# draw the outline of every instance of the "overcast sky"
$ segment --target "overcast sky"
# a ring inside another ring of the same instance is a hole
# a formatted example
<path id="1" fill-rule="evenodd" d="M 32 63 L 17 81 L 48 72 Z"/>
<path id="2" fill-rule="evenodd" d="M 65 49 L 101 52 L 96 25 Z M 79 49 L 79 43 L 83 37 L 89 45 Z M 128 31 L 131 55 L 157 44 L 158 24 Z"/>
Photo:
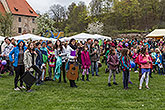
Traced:
<path id="1" fill-rule="evenodd" d="M 32 7 L 35 11 L 37 10 L 41 12 L 42 13 L 43 13 L 49 10 L 49 7 L 54 4 L 59 4 L 63 6 L 67 6 L 66 7 L 72 3 L 73 2 L 79 3 L 77 2 L 82 1 L 86 3 L 87 6 L 91 0 L 26 0 Z"/>

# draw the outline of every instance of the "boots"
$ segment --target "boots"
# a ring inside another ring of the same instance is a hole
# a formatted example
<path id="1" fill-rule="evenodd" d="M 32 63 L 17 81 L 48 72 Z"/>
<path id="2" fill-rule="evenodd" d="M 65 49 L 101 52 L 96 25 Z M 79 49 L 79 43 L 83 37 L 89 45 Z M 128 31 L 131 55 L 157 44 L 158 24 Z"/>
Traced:
<path id="1" fill-rule="evenodd" d="M 85 80 L 89 81 L 89 75 L 86 75 L 87 79 Z"/>
<path id="2" fill-rule="evenodd" d="M 82 81 L 84 81 L 84 75 L 82 75 Z"/>

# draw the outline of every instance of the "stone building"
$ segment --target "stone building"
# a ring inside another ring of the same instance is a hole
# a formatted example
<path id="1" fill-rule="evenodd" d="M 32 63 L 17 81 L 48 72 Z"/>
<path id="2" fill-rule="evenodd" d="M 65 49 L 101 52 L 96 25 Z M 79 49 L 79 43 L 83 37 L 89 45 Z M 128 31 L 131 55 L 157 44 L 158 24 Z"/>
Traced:
<path id="1" fill-rule="evenodd" d="M 14 35 L 20 35 L 28 33 L 33 33 L 36 28 L 35 18 L 39 16 L 38 15 L 27 2 L 26 0 L 0 0 L 0 11 L 2 14 L 8 12 L 6 13 L 11 13 L 13 17 L 13 23 L 12 28 L 13 26 L 13 31 Z"/>

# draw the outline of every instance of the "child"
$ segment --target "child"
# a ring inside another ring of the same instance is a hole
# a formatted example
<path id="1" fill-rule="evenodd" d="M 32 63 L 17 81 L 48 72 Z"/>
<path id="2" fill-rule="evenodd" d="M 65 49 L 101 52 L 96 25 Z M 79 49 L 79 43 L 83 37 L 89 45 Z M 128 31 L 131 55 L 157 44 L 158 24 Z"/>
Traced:
<path id="1" fill-rule="evenodd" d="M 94 76 L 94 71 L 97 71 L 96 72 L 96 76 L 100 76 L 98 74 L 98 59 L 99 57 L 97 49 L 95 48 L 95 44 L 93 44 L 95 43 L 91 44 L 90 51 L 89 55 L 90 53 L 91 62 L 91 66 L 92 76 Z M 95 69 L 96 70 L 94 70 L 94 69 Z"/>
<path id="2" fill-rule="evenodd" d="M 113 84 L 115 85 L 119 85 L 116 83 L 115 74 L 116 74 L 119 63 L 118 56 L 117 57 L 115 49 L 112 48 L 110 51 L 110 53 L 109 53 L 107 62 L 109 65 L 109 72 L 110 70 L 108 81 L 108 85 L 110 88 L 111 84 L 110 82 L 112 75 L 113 72 Z"/>
<path id="3" fill-rule="evenodd" d="M 45 66 L 47 62 L 48 58 L 48 51 L 46 47 L 46 42 L 44 41 L 43 40 L 42 45 L 41 49 L 40 49 L 42 53 L 43 61 L 44 65 L 42 69 L 43 69 L 42 80 L 43 81 L 44 81 L 46 74 L 46 67 Z"/>
<path id="4" fill-rule="evenodd" d="M 146 83 L 146 88 L 149 89 L 148 82 L 149 84 L 149 77 L 151 65 L 152 61 L 151 58 L 147 52 L 147 48 L 143 47 L 142 50 L 140 58 L 139 56 L 139 61 L 141 64 L 141 70 L 142 76 L 140 80 L 140 84 L 139 89 L 141 90 L 142 89 L 142 85 L 145 78 L 146 76 L 146 81 L 145 79 Z"/>
<path id="5" fill-rule="evenodd" d="M 128 88 L 129 72 L 130 68 L 130 64 L 129 51 L 127 48 L 123 48 L 121 54 L 122 52 L 121 60 L 121 64 L 123 72 L 123 81 L 124 89 L 127 90 Z"/>
<path id="6" fill-rule="evenodd" d="M 161 50 L 160 52 L 159 48 L 154 49 L 156 50 L 156 56 L 155 65 L 159 66 L 158 67 L 158 71 L 159 75 L 163 75 L 163 70 L 162 59 Z"/>
<path id="7" fill-rule="evenodd" d="M 48 58 L 49 70 L 48 69 L 49 73 L 49 80 L 52 80 L 52 70 L 53 68 L 53 72 L 54 74 L 56 60 L 55 53 L 53 46 L 49 46 Z"/>
<path id="8" fill-rule="evenodd" d="M 87 79 L 85 80 L 89 81 L 89 69 L 91 64 L 89 54 L 90 53 L 86 50 L 88 50 L 88 47 L 85 45 L 83 50 L 81 54 L 82 66 L 83 71 L 82 76 L 82 81 L 84 81 L 85 72 L 86 74 Z"/>
<path id="9" fill-rule="evenodd" d="M 43 65 L 43 60 L 41 51 L 40 50 L 41 46 L 40 42 L 37 42 L 36 45 L 36 49 L 35 50 L 38 56 L 37 56 L 36 60 L 36 64 L 41 70 L 42 63 Z M 38 76 L 37 73 L 35 73 L 36 78 L 38 79 L 36 83 L 36 85 L 39 85 L 41 82 L 40 77 L 41 79 L 41 77 L 40 73 Z"/>
<path id="10" fill-rule="evenodd" d="M 138 56 L 137 51 L 138 50 L 134 49 L 132 58 L 133 58 L 134 63 L 135 61 L 135 60 L 137 57 Z M 137 63 L 135 63 L 134 72 L 137 73 L 138 73 L 137 68 Z"/>

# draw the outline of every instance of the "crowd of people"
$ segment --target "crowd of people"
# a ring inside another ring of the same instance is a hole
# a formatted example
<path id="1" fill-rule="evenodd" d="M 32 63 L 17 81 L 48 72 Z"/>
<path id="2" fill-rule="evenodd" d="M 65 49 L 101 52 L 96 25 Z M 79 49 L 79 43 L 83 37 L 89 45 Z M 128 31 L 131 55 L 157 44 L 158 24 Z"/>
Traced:
<path id="1" fill-rule="evenodd" d="M 125 90 L 129 89 L 128 88 L 128 83 L 132 83 L 131 80 L 130 71 L 134 71 L 135 73 L 139 73 L 139 89 L 142 89 L 142 86 L 144 79 L 146 83 L 146 88 L 149 89 L 149 78 L 153 78 L 152 73 L 157 73 L 160 75 L 164 75 L 165 71 L 165 44 L 163 40 L 147 39 L 140 40 L 134 39 L 107 40 L 88 39 L 85 41 L 77 41 L 74 39 L 72 39 L 68 42 L 62 42 L 58 40 L 54 43 L 50 41 L 41 41 L 43 40 L 35 41 L 27 41 L 11 39 L 6 37 L 4 41 L 1 46 L 0 75 L 9 72 L 9 75 L 15 75 L 14 84 L 14 90 L 18 91 L 21 89 L 27 89 L 28 92 L 31 92 L 31 87 L 23 85 L 22 76 L 27 71 L 33 74 L 35 73 L 35 77 L 37 78 L 36 85 L 41 85 L 45 81 L 50 80 L 48 81 L 53 81 L 58 80 L 58 83 L 61 83 L 63 77 L 64 83 L 67 83 L 66 76 L 69 69 L 69 65 L 74 64 L 72 63 L 77 63 L 79 67 L 79 76 L 77 80 L 90 81 L 89 75 L 95 76 L 99 76 L 99 66 L 100 68 L 104 62 L 106 66 L 105 70 L 105 74 L 109 72 L 108 82 L 108 86 L 111 87 L 111 78 L 113 75 L 113 84 L 118 85 L 116 81 L 116 74 L 123 72 L 123 85 Z M 36 64 L 38 68 L 42 70 L 42 74 L 39 74 L 31 67 Z M 75 82 L 75 80 L 69 80 L 70 84 L 70 87 L 78 87 Z M 20 86 L 17 85 L 20 80 Z"/>

